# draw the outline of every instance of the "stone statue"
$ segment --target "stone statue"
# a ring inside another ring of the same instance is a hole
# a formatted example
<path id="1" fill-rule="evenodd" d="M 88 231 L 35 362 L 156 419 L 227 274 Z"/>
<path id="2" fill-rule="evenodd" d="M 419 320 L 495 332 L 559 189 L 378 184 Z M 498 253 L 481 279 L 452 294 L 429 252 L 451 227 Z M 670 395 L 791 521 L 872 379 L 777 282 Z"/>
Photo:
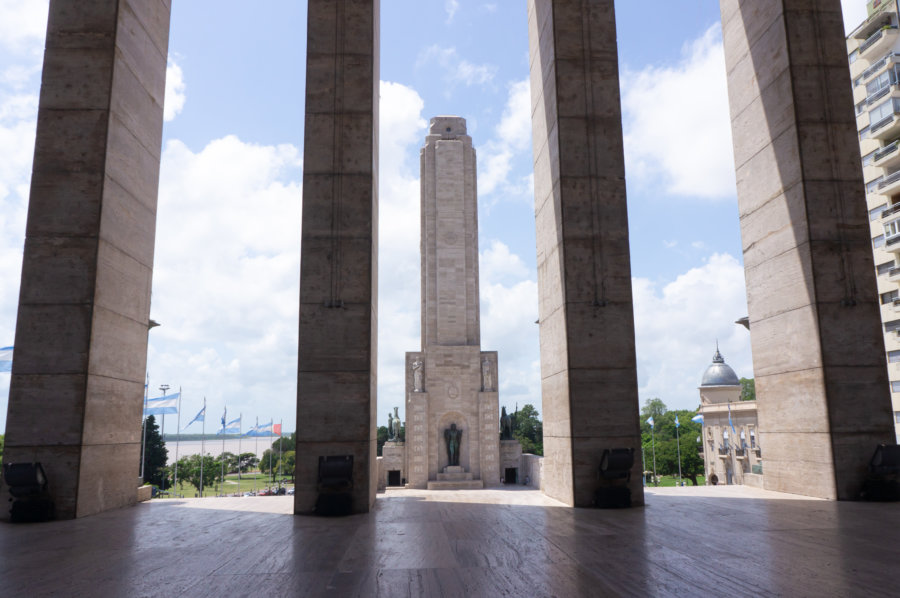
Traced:
<path id="1" fill-rule="evenodd" d="M 422 361 L 417 357 L 412 366 L 413 370 L 414 384 L 414 392 L 422 392 L 423 388 L 423 365 Z"/>
<path id="2" fill-rule="evenodd" d="M 389 439 L 393 438 L 393 434 L 394 424 L 393 417 L 390 411 L 389 410 L 388 419 L 388 424 L 387 426 L 389 434 Z"/>
<path id="3" fill-rule="evenodd" d="M 505 406 L 502 409 L 502 413 L 500 421 L 501 425 L 501 435 L 500 433 L 501 440 L 513 440 L 512 429 L 512 418 L 507 414 Z"/>
<path id="4" fill-rule="evenodd" d="M 448 460 L 448 466 L 459 466 L 459 456 L 462 430 L 458 430 L 455 423 L 449 428 L 444 431 L 444 436 L 447 444 Z"/>
<path id="5" fill-rule="evenodd" d="M 399 417 L 398 411 L 399 407 L 394 407 L 393 422 L 392 439 L 397 442 L 401 440 L 400 436 L 401 428 L 401 421 Z"/>
<path id="6" fill-rule="evenodd" d="M 489 360 L 485 357 L 482 362 L 483 391 L 488 391 L 493 390 L 491 370 L 491 364 Z"/>

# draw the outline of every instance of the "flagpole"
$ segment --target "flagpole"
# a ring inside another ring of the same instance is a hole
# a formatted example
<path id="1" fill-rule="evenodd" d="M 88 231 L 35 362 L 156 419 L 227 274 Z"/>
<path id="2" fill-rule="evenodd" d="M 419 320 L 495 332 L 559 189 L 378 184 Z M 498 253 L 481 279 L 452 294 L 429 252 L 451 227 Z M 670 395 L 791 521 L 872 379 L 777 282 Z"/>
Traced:
<path id="1" fill-rule="evenodd" d="M 162 420 L 161 437 L 165 443 L 164 437 L 165 437 L 165 415 L 164 411 L 161 415 L 162 415 Z M 166 384 L 162 384 L 159 387 L 163 397 L 166 393 L 170 386 Z M 167 476 L 164 472 L 162 479 L 162 490 L 165 491 L 165 484 Z"/>
<path id="2" fill-rule="evenodd" d="M 270 448 L 269 450 L 270 454 L 269 459 L 269 466 L 270 472 L 268 473 L 272 474 L 273 482 L 274 484 L 274 473 L 272 465 L 272 455 L 274 451 Z M 273 429 L 269 432 L 273 435 L 274 435 L 274 431 Z M 271 421 L 274 422 L 273 418 Z"/>
<path id="3" fill-rule="evenodd" d="M 737 481 L 737 473 L 735 449 L 737 439 L 733 438 L 731 443 L 732 467 L 732 483 L 736 485 Z M 732 419 L 730 407 L 730 400 L 727 404 L 728 408 L 729 418 L 729 424 L 732 430 L 732 436 L 736 436 L 736 431 Z"/>
<path id="4" fill-rule="evenodd" d="M 242 430 L 242 411 L 239 415 L 239 432 L 238 463 L 238 472 L 239 478 L 238 489 L 240 494 L 242 475 L 241 477 L 242 463 L 241 452 Z"/>
<path id="5" fill-rule="evenodd" d="M 658 486 L 658 481 L 656 469 L 655 441 L 655 426 L 651 426 L 651 440 L 653 456 L 654 486 Z"/>
<path id="6" fill-rule="evenodd" d="M 679 482 L 683 485 L 682 469 L 681 465 L 680 446 L 680 437 L 679 430 L 680 426 L 676 425 L 676 431 L 677 447 L 678 455 L 679 477 Z"/>
<path id="7" fill-rule="evenodd" d="M 282 430 L 282 433 L 279 434 L 279 479 L 278 486 L 280 491 L 283 479 L 283 419 L 280 419 L 280 430 Z"/>
<path id="8" fill-rule="evenodd" d="M 227 414 L 227 406 L 226 406 L 223 414 L 222 421 L 222 449 L 220 454 L 221 468 L 221 495 L 225 496 L 224 495 L 225 469 L 224 457 L 225 447 L 225 437 Z"/>
<path id="9" fill-rule="evenodd" d="M 146 412 L 147 408 L 149 381 L 149 372 L 146 377 L 144 397 L 144 407 L 142 433 L 141 467 L 140 472 L 141 483 L 143 486 L 144 480 L 146 453 L 146 439 L 147 417 Z"/>
<path id="10" fill-rule="evenodd" d="M 255 441 L 255 448 L 254 455 L 259 461 L 258 456 L 258 415 L 256 418 L 256 434 L 254 435 Z M 258 473 L 254 477 L 254 496 L 258 495 L 257 494 L 257 487 Z"/>
<path id="11" fill-rule="evenodd" d="M 203 414 L 201 434 L 201 447 L 200 470 L 200 498 L 203 498 L 203 469 L 205 453 L 205 417 L 206 403 L 206 399 L 204 396 L 203 410 Z"/>
<path id="12" fill-rule="evenodd" d="M 178 493 L 177 486 L 178 462 L 179 451 L 180 429 L 181 397 L 182 399 L 181 391 L 182 393 L 181 387 L 179 387 L 177 419 L 176 442 L 176 457 L 174 467 L 174 479 L 173 486 L 176 498 Z"/>

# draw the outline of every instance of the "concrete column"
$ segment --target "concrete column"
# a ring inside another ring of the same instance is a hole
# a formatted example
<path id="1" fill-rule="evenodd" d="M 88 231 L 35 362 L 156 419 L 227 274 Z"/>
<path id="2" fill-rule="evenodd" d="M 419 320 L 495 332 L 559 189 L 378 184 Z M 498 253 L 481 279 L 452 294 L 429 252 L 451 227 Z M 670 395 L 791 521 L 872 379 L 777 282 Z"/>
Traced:
<path id="1" fill-rule="evenodd" d="M 722 16 L 748 300 L 765 488 L 831 499 L 856 498 L 876 443 L 893 441 L 890 399 L 856 128 L 839 0 L 810 3 L 803 0 L 720 0 Z"/>
<path id="2" fill-rule="evenodd" d="M 542 482 L 545 493 L 572 506 L 590 506 L 597 486 L 598 468 L 604 448 L 632 447 L 640 454 L 636 366 L 614 8 L 612 0 L 529 0 L 529 27 L 534 151 L 535 195 L 545 462 Z M 633 502 L 643 503 L 640 457 L 635 458 L 631 484 Z"/>
<path id="3" fill-rule="evenodd" d="M 140 458 L 141 418 L 149 311 L 170 10 L 169 0 L 54 0 L 50 3 L 15 343 L 15 355 L 10 390 L 4 463 L 40 461 L 45 469 L 59 518 L 79 517 L 136 502 Z"/>
<path id="4" fill-rule="evenodd" d="M 379 10 L 379 0 L 309 0 L 300 294 L 295 512 L 310 512 L 315 505 L 319 455 L 354 455 L 354 512 L 366 512 L 374 503 L 377 485 L 376 438 L 377 240 L 377 162 Z"/>

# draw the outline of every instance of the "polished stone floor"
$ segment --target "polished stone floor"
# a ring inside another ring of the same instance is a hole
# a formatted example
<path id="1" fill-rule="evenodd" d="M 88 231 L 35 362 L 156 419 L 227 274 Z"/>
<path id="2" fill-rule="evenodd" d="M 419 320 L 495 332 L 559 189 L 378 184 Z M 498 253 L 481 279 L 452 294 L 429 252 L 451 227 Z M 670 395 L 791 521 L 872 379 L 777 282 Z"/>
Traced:
<path id="1" fill-rule="evenodd" d="M 744 488 L 721 487 L 648 490 L 646 507 L 620 511 L 569 509 L 532 490 L 422 491 L 391 490 L 379 496 L 373 513 L 336 519 L 291 516 L 292 497 L 217 498 L 158 501 L 78 520 L 25 525 L 0 524 L 0 596 L 115 596 L 264 596 L 561 596 L 900 596 L 900 504 L 835 503 Z"/>

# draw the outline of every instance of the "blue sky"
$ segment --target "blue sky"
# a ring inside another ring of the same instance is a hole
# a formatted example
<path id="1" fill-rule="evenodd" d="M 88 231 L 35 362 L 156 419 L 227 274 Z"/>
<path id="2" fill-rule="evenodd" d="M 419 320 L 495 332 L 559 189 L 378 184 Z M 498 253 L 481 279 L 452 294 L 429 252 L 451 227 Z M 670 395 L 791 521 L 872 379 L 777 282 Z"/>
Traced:
<path id="1" fill-rule="evenodd" d="M 305 2 L 273 0 L 251 4 L 234 0 L 175 0 L 173 9 L 151 316 L 163 324 L 150 333 L 148 366 L 151 389 L 163 383 L 183 388 L 185 413 L 194 414 L 205 396 L 216 421 L 226 402 L 230 415 L 284 421 L 285 431 L 294 429 L 304 97 Z M 380 253 L 378 411 L 380 425 L 394 406 L 403 407 L 403 354 L 419 348 L 418 155 L 429 117 L 445 113 L 465 116 L 478 156 L 483 349 L 499 351 L 501 405 L 540 404 L 537 313 L 525 0 L 382 0 L 381 39 Z M 714 0 L 616 2 L 625 144 L 640 400 L 660 396 L 671 408 L 696 408 L 698 383 L 718 341 L 726 359 L 742 377 L 752 375 L 748 332 L 732 323 L 746 312 L 718 3 Z M 12 344 L 46 15 L 46 1 L 0 0 L 0 346 Z M 851 29 L 865 16 L 864 0 L 843 0 L 846 21 Z M 0 429 L 4 428 L 9 375 L 0 373 Z"/>

